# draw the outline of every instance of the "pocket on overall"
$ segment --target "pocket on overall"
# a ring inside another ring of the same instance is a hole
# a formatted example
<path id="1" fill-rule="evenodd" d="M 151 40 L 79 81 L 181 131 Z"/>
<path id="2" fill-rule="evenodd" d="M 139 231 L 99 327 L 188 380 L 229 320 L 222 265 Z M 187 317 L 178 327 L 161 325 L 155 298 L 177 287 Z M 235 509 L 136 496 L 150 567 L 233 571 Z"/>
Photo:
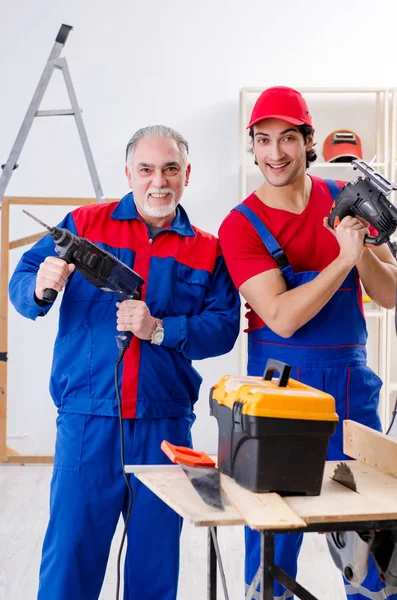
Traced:
<path id="1" fill-rule="evenodd" d="M 173 298 L 172 303 L 173 313 L 178 316 L 182 315 L 191 316 L 200 312 L 203 307 L 206 294 L 211 285 L 211 277 L 209 272 L 202 269 L 195 269 L 178 262 L 176 270 L 176 277 L 173 283 Z"/>
<path id="2" fill-rule="evenodd" d="M 348 369 L 347 402 L 347 418 L 358 422 L 379 431 L 382 430 L 380 419 L 378 413 L 379 397 L 383 382 L 373 370 L 367 366 L 357 366 Z"/>
<path id="3" fill-rule="evenodd" d="M 59 413 L 56 423 L 57 427 L 56 442 L 54 460 L 54 470 L 71 471 L 78 472 L 80 468 L 86 421 L 89 416 L 85 415 L 72 413 Z"/>
<path id="4" fill-rule="evenodd" d="M 65 397 L 73 398 L 78 397 L 89 398 L 90 394 L 90 362 L 92 350 L 92 333 L 90 329 L 87 325 L 82 325 L 67 334 L 57 339 L 54 346 L 54 353 L 51 378 L 50 391 L 52 396 L 56 401 L 57 406 L 62 406 L 64 402 Z"/>

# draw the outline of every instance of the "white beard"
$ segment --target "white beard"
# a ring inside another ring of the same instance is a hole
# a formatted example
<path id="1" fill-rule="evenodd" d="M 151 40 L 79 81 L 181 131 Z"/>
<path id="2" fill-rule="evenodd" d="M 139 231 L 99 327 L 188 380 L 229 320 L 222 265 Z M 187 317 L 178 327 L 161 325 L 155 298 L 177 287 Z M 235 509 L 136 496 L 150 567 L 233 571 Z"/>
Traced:
<path id="1" fill-rule="evenodd" d="M 142 208 L 145 214 L 151 217 L 157 218 L 161 218 L 166 217 L 170 215 L 175 211 L 177 204 L 175 201 L 175 194 L 173 190 L 169 188 L 158 189 L 152 188 L 148 190 L 142 203 Z M 169 203 L 165 205 L 157 206 L 152 205 L 149 198 L 150 194 L 155 194 L 166 193 L 171 194 L 171 199 Z"/>

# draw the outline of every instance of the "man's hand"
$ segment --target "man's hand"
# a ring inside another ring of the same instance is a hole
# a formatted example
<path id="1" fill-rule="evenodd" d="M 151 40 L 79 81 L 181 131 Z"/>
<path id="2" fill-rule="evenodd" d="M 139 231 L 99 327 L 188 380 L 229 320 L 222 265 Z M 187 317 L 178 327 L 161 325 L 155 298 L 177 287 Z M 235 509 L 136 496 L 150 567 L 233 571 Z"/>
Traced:
<path id="1" fill-rule="evenodd" d="M 156 321 L 154 317 L 152 317 L 149 309 L 145 302 L 138 300 L 124 300 L 126 301 L 115 303 L 118 308 L 117 315 L 117 331 L 130 331 L 137 337 L 144 340 L 149 340 L 156 327 Z"/>
<path id="2" fill-rule="evenodd" d="M 45 259 L 40 265 L 37 275 L 35 293 L 35 295 L 39 300 L 43 300 L 43 296 L 44 290 L 48 288 L 56 290 L 58 292 L 62 291 L 69 276 L 75 269 L 75 265 L 66 263 L 65 261 L 59 258 L 50 256 Z"/>
<path id="3" fill-rule="evenodd" d="M 340 252 L 339 257 L 352 267 L 356 265 L 361 259 L 364 249 L 364 239 L 366 235 L 369 235 L 369 228 L 360 219 L 350 216 L 345 216 L 342 220 L 336 227 L 335 231 L 329 226 L 327 216 L 324 220 L 324 226 L 335 235 L 340 247 Z"/>

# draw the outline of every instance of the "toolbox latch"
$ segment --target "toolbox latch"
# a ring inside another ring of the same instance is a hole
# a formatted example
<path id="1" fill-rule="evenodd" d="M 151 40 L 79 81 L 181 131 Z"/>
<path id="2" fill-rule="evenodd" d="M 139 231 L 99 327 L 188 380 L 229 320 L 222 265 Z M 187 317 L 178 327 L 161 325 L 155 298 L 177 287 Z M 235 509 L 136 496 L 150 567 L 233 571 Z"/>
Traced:
<path id="1" fill-rule="evenodd" d="M 238 433 L 243 432 L 242 421 L 242 411 L 244 403 L 236 401 L 233 405 L 232 413 L 233 421 L 233 425 L 234 431 Z"/>
<path id="2" fill-rule="evenodd" d="M 278 372 L 280 376 L 279 378 L 278 387 L 285 387 L 287 386 L 292 368 L 290 365 L 274 359 L 268 359 L 263 377 L 264 380 L 271 380 L 275 372 Z"/>

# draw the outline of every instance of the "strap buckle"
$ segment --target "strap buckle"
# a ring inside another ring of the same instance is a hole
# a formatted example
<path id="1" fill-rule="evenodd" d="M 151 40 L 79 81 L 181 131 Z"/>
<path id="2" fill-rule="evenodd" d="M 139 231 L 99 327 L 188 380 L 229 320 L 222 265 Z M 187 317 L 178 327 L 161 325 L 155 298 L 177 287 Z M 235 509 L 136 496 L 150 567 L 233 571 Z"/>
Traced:
<path id="1" fill-rule="evenodd" d="M 286 267 L 290 265 L 290 263 L 287 256 L 284 251 L 280 248 L 278 248 L 278 249 L 272 252 L 271 255 L 277 264 L 280 269 L 284 269 Z"/>

